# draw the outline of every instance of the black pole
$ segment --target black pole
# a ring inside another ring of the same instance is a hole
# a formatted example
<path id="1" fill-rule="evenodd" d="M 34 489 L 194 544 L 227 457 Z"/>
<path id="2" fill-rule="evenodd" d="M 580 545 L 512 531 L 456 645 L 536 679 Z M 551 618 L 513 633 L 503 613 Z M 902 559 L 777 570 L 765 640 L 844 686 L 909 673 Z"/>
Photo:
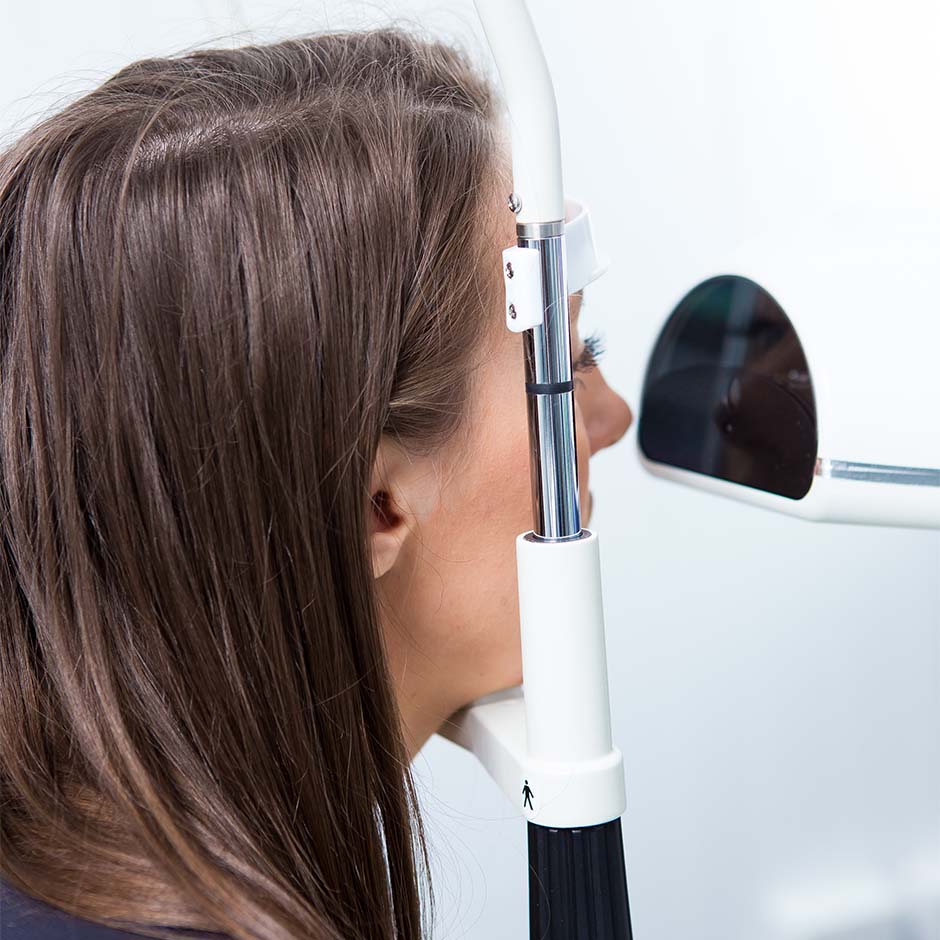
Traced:
<path id="1" fill-rule="evenodd" d="M 599 825 L 570 829 L 559 829 L 528 823 L 530 940 L 633 940 L 626 879 L 621 822 L 619 818 Z"/>

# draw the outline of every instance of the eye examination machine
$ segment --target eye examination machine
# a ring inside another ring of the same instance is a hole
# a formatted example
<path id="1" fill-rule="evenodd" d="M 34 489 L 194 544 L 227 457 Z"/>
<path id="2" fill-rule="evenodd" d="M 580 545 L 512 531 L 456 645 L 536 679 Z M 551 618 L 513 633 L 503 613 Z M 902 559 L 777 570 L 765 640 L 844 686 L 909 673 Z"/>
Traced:
<path id="1" fill-rule="evenodd" d="M 653 474 L 807 519 L 932 528 L 940 528 L 940 317 L 931 311 L 940 290 L 940 225 L 927 219 L 887 217 L 868 222 L 827 220 L 751 241 L 729 258 L 723 270 L 706 275 L 681 298 L 664 325 L 649 360 L 642 392 L 638 436 L 642 462 Z"/>
<path id="2" fill-rule="evenodd" d="M 625 795 L 622 752 L 612 742 L 598 535 L 582 527 L 579 497 L 568 296 L 604 272 L 605 263 L 596 256 L 587 208 L 564 197 L 557 109 L 550 74 L 525 0 L 477 0 L 476 5 L 499 72 L 508 109 L 513 167 L 513 192 L 507 195 L 507 209 L 516 215 L 517 245 L 506 249 L 502 258 L 507 328 L 524 337 L 534 529 L 518 536 L 516 546 L 524 685 L 477 701 L 455 715 L 440 733 L 473 753 L 528 821 L 530 936 L 544 940 L 632 937 L 621 824 Z"/>
<path id="3" fill-rule="evenodd" d="M 827 219 L 752 241 L 663 303 L 665 321 L 648 358 L 638 422 L 639 460 L 655 476 L 810 520 L 940 529 L 940 317 L 934 311 L 940 291 L 940 227 L 925 219 L 895 217 L 875 220 Z M 507 328 L 524 334 L 534 526 L 516 541 L 524 684 L 479 700 L 459 711 L 439 733 L 474 754 L 528 823 L 530 937 L 534 940 L 618 940 L 633 937 L 626 880 L 631 847 L 623 845 L 621 818 L 626 808 L 622 753 L 612 741 L 598 535 L 580 525 L 575 427 L 567 297 L 603 273 L 586 207 L 564 196 L 557 110 L 548 68 L 525 0 L 475 0 L 501 78 L 511 134 L 514 188 L 506 203 L 517 219 L 517 245 L 503 251 Z"/>

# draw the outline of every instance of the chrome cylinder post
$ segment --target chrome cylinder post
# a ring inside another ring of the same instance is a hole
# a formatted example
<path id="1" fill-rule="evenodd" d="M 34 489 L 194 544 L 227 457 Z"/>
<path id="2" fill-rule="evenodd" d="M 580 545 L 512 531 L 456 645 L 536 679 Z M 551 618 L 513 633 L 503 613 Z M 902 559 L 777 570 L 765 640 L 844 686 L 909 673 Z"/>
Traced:
<path id="1" fill-rule="evenodd" d="M 554 541 L 577 538 L 581 529 L 573 386 L 569 324 L 564 222 L 517 224 L 518 246 L 539 249 L 541 265 L 544 318 L 543 325 L 524 331 L 524 340 L 534 534 L 539 538 Z"/>

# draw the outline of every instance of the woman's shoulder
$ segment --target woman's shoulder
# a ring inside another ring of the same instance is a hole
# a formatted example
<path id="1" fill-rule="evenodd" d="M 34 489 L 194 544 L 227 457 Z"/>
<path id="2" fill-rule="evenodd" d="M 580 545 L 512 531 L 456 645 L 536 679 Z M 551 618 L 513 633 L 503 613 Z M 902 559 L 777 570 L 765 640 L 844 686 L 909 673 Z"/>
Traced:
<path id="1" fill-rule="evenodd" d="M 140 940 L 142 935 L 119 930 L 77 917 L 27 895 L 0 878 L 0 939 L 5 940 Z"/>

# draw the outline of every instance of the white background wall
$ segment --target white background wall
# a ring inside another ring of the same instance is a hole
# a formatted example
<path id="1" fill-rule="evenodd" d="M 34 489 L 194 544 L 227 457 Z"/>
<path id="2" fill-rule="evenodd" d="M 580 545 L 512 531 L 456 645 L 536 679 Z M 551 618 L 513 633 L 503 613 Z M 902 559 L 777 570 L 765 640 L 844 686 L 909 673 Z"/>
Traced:
<path id="1" fill-rule="evenodd" d="M 812 525 L 690 491 L 646 476 L 635 459 L 635 432 L 593 461 L 594 527 L 602 537 L 614 727 L 626 761 L 628 804 L 624 827 L 635 935 L 645 940 L 939 940 L 940 925 L 940 534 Z M 940 212 L 940 133 L 938 129 L 940 6 L 934 2 L 840 0 L 580 1 L 529 0 L 558 86 L 567 189 L 592 205 L 596 234 L 615 263 L 588 293 L 584 325 L 605 330 L 607 377 L 636 405 L 646 353 L 667 312 L 712 257 L 752 233 L 831 208 L 923 207 Z M 7 137 L 135 58 L 201 45 L 275 38 L 328 26 L 366 25 L 408 15 L 442 33 L 473 39 L 478 33 L 471 2 L 299 3 L 165 0 L 154 6 L 112 0 L 5 2 L 0 17 L 0 132 Z M 440 916 L 435 938 L 526 938 L 525 825 L 470 756 L 435 737 L 415 762 L 431 834 Z"/>

